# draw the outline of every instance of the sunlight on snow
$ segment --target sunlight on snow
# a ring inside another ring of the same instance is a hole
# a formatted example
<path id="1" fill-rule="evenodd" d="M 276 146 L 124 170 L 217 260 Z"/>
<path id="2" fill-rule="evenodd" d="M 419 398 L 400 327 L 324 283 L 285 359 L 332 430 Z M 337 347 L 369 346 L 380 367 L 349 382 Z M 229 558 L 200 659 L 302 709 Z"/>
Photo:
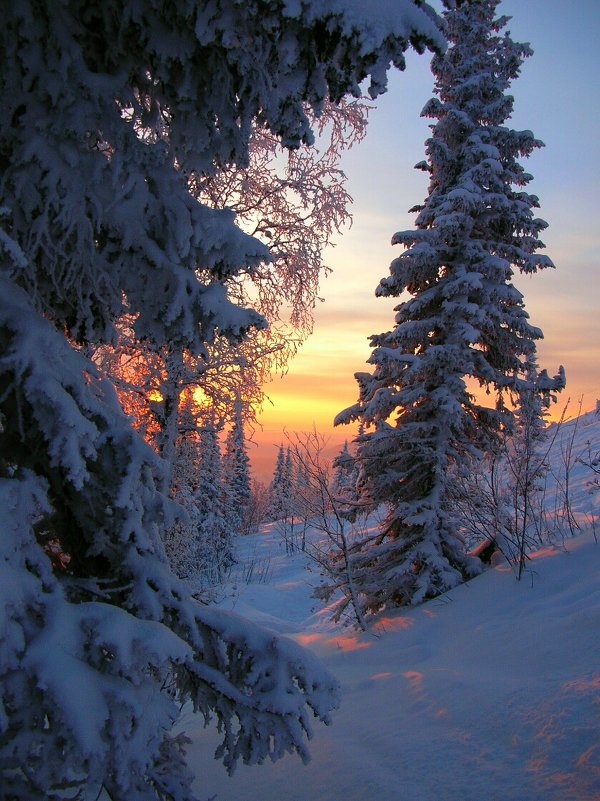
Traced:
<path id="1" fill-rule="evenodd" d="M 381 617 L 371 626 L 371 630 L 380 633 L 403 630 L 409 628 L 414 625 L 415 620 L 413 617 L 399 616 L 401 615 L 393 617 Z"/>
<path id="2" fill-rule="evenodd" d="M 414 670 L 406 671 L 401 674 L 406 678 L 409 683 L 410 688 L 414 691 L 421 691 L 423 687 L 424 674 L 422 672 Z"/>
<path id="3" fill-rule="evenodd" d="M 372 643 L 361 641 L 357 636 L 350 634 L 330 633 L 316 632 L 318 633 L 300 634 L 295 635 L 294 638 L 299 644 L 304 646 L 320 644 L 324 645 L 329 648 L 336 648 L 344 652 L 350 652 L 370 648 Z"/>

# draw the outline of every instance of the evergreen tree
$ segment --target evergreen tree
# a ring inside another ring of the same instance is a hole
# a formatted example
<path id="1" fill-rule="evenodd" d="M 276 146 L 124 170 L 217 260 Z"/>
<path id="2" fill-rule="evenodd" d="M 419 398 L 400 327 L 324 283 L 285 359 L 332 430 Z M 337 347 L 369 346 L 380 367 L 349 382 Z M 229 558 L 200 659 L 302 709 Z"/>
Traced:
<path id="1" fill-rule="evenodd" d="M 238 532 L 244 534 L 250 533 L 250 508 L 252 495 L 250 474 L 249 459 L 246 449 L 244 430 L 244 424 L 241 401 L 238 395 L 235 403 L 233 423 L 227 437 L 223 471 L 224 487 L 227 498 L 226 507 L 227 514 L 231 516 L 231 526 Z"/>
<path id="2" fill-rule="evenodd" d="M 545 370 L 539 371 L 537 357 L 534 352 L 526 357 L 523 370 L 525 381 L 522 383 L 515 407 L 515 429 L 513 440 L 525 439 L 535 443 L 543 441 L 547 437 L 546 420 L 551 403 L 557 400 L 556 393 L 561 391 L 565 386 L 565 379 L 564 368 L 560 368 L 558 374 L 550 378 Z"/>
<path id="3" fill-rule="evenodd" d="M 508 507 L 511 511 L 510 531 L 518 558 L 520 579 L 525 564 L 526 552 L 545 540 L 546 522 L 541 500 L 549 467 L 547 447 L 548 432 L 545 421 L 551 401 L 556 399 L 556 393 L 564 388 L 565 382 L 562 368 L 554 378 L 550 378 L 545 370 L 538 372 L 537 357 L 533 354 L 527 357 L 524 367 L 525 380 L 516 403 L 514 433 L 508 439 L 501 455 L 506 481 L 506 490 L 509 500 Z"/>
<path id="4" fill-rule="evenodd" d="M 282 519 L 287 515 L 286 480 L 286 466 L 285 451 L 283 445 L 280 445 L 268 493 L 269 499 L 267 514 L 269 521 L 277 521 Z"/>
<path id="5" fill-rule="evenodd" d="M 20 0 L 2 5 L 0 107 L 0 604 L 0 762 L 2 795 L 12 801 L 38 801 L 69 797 L 89 801 L 105 794 L 113 801 L 193 801 L 192 779 L 185 760 L 185 737 L 171 734 L 182 704 L 218 719 L 224 739 L 221 754 L 230 769 L 240 757 L 253 765 L 295 751 L 305 758 L 312 714 L 325 720 L 337 697 L 336 683 L 300 648 L 233 616 L 197 603 L 166 565 L 162 535 L 173 519 L 173 507 L 159 487 L 168 486 L 161 464 L 121 411 L 112 388 L 85 356 L 88 346 L 113 340 L 115 320 L 129 313 L 136 338 L 201 354 L 218 335 L 238 342 L 251 327 L 264 325 L 263 317 L 228 298 L 228 281 L 269 259 L 267 247 L 237 228 L 231 210 L 209 208 L 190 194 L 188 176 L 213 174 L 221 165 L 247 162 L 249 132 L 256 118 L 290 147 L 312 139 L 305 104 L 318 112 L 325 98 L 354 93 L 369 74 L 373 96 L 384 89 L 388 64 L 403 66 L 406 47 L 444 46 L 429 6 L 402 0 L 372 22 L 371 11 L 348 2 L 165 2 Z"/>
<path id="6" fill-rule="evenodd" d="M 295 495 L 294 491 L 296 486 L 294 463 L 291 446 L 289 444 L 286 450 L 286 455 L 284 468 L 282 492 L 284 500 L 285 517 L 293 517 L 295 510 Z"/>
<path id="7" fill-rule="evenodd" d="M 531 50 L 528 45 L 514 43 L 504 28 L 507 17 L 495 18 L 498 0 L 470 0 L 444 12 L 451 48 L 432 60 L 436 97 L 429 101 L 421 113 L 436 120 L 426 144 L 427 160 L 416 166 L 430 173 L 429 194 L 422 206 L 417 206 L 416 230 L 397 232 L 392 240 L 406 249 L 391 265 L 391 275 L 381 281 L 376 294 L 396 297 L 407 291 L 411 298 L 397 306 L 394 329 L 371 337 L 373 374 L 359 373 L 360 401 L 337 417 L 337 423 L 358 419 L 373 429 L 358 438 L 358 458 L 376 498 L 389 506 L 382 537 L 354 553 L 354 569 L 365 610 L 375 612 L 388 604 L 415 604 L 445 591 L 478 572 L 478 564 L 465 553 L 449 501 L 449 466 L 496 446 L 501 432 L 511 429 L 512 415 L 506 402 L 527 387 L 526 365 L 543 333 L 529 323 L 521 293 L 510 283 L 515 268 L 527 274 L 553 265 L 549 258 L 535 253 L 543 245 L 538 236 L 547 223 L 532 216 L 539 200 L 522 189 L 531 179 L 517 160 L 543 145 L 528 131 L 514 131 L 503 124 L 512 112 L 513 98 L 505 92 Z M 486 390 L 496 401 L 492 408 L 474 394 L 467 378 Z"/>
<path id="8" fill-rule="evenodd" d="M 198 536 L 200 520 L 197 504 L 200 451 L 199 433 L 195 429 L 180 436 L 176 444 L 176 451 L 171 478 L 171 494 L 183 511 L 164 534 L 166 554 L 171 568 L 180 578 L 192 581 L 196 580 L 202 566 L 199 557 L 199 545 Z"/>
<path id="9" fill-rule="evenodd" d="M 198 557 L 201 565 L 205 565 L 210 573 L 220 582 L 233 561 L 233 537 L 236 532 L 231 526 L 231 522 L 225 510 L 223 501 L 224 497 L 221 464 L 221 456 L 217 432 L 213 422 L 209 421 L 203 426 L 200 437 L 200 456 L 198 474 L 198 485 L 195 497 L 195 504 L 198 511 Z"/>

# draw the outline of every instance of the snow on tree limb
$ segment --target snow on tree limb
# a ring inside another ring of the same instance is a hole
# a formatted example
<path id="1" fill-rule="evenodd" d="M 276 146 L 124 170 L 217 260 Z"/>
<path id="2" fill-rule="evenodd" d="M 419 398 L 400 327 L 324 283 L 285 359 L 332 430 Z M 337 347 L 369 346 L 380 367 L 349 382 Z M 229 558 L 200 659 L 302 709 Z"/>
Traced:
<path id="1" fill-rule="evenodd" d="M 115 320 L 129 313 L 137 337 L 202 352 L 217 336 L 236 340 L 264 322 L 260 313 L 233 304 L 226 291 L 227 280 L 253 270 L 270 258 L 267 247 L 238 229 L 230 209 L 209 209 L 189 193 L 190 174 L 209 175 L 228 163 L 246 163 L 250 127 L 256 118 L 290 146 L 312 139 L 305 103 L 318 112 L 325 98 L 355 93 L 370 74 L 372 94 L 382 90 L 390 62 L 402 66 L 405 48 L 444 47 L 428 5 L 401 0 L 380 19 L 354 0 L 319 2 L 271 0 L 179 0 L 175 2 L 112 0 L 92 5 L 82 0 L 25 0 L 5 5 L 0 40 L 4 68 L 0 88 L 0 259 L 0 573 L 2 577 L 0 736 L 3 794 L 20 801 L 77 797 L 91 801 L 104 789 L 113 801 L 194 800 L 183 740 L 169 734 L 181 703 L 189 699 L 201 713 L 215 715 L 225 729 L 223 756 L 231 768 L 238 757 L 255 763 L 294 750 L 304 757 L 312 713 L 324 720 L 337 701 L 335 682 L 295 646 L 196 603 L 165 565 L 162 535 L 174 515 L 170 502 L 158 489 L 162 467 L 119 409 L 114 393 L 84 354 L 83 348 L 113 339 Z M 78 715 L 85 693 L 87 716 Z"/>
<path id="2" fill-rule="evenodd" d="M 167 512 L 164 499 L 154 488 L 150 470 L 159 468 L 152 450 L 134 435 L 119 411 L 112 391 L 107 397 L 97 378 L 87 372 L 88 362 L 64 342 L 60 334 L 31 310 L 24 292 L 2 280 L 3 302 L 0 332 L 5 355 L 0 362 L 5 408 L 17 410 L 29 443 L 29 459 L 11 467 L 1 483 L 5 551 L 2 562 L 4 609 L 2 668 L 4 737 L 9 736 L 8 719 L 17 713 L 24 729 L 19 747 L 11 736 L 6 780 L 18 793 L 20 766 L 28 763 L 37 775 L 26 780 L 27 792 L 56 785 L 60 768 L 43 748 L 45 767 L 35 758 L 37 739 L 26 734 L 40 715 L 52 721 L 43 738 L 69 735 L 68 772 L 102 775 L 102 763 L 112 762 L 119 791 L 135 793 L 145 774 L 160 764 L 161 728 L 169 729 L 178 715 L 174 702 L 190 701 L 207 716 L 215 714 L 226 732 L 221 754 L 231 770 L 239 757 L 254 763 L 294 750 L 307 759 L 304 737 L 311 735 L 310 713 L 326 721 L 337 696 L 336 684 L 308 653 L 237 617 L 209 609 L 192 600 L 164 563 L 158 531 Z M 39 457 L 34 443 L 46 440 L 57 446 L 50 450 L 47 480 L 34 474 Z M 24 682 L 29 682 L 36 705 L 12 708 Z M 38 374 L 56 375 L 54 386 L 43 383 L 44 404 L 36 393 Z M 5 427 L 0 438 L 3 455 L 11 452 L 10 431 Z M 61 558 L 59 569 L 51 570 L 51 544 Z M 135 736 L 127 734 L 126 715 L 135 721 Z M 19 394 L 18 373 L 26 374 L 25 393 Z M 60 419 L 65 436 L 57 441 L 54 426 Z M 63 370 L 48 371 L 53 359 L 63 362 Z M 123 753 L 109 745 L 112 741 L 129 744 Z M 172 701 L 160 691 L 170 681 Z M 37 623 L 28 620 L 28 610 L 37 609 Z M 150 705 L 154 713 L 140 717 L 142 706 Z M 130 749 L 135 750 L 136 767 L 132 769 Z M 255 741 L 257 726 L 263 736 Z"/>
<path id="3" fill-rule="evenodd" d="M 443 45 L 427 11 L 405 0 L 396 11 L 394 31 L 373 24 L 372 15 L 351 4 L 299 4 L 292 15 L 289 7 L 282 32 L 282 2 L 218 2 L 199 5 L 182 2 L 168 7 L 150 0 L 142 5 L 111 2 L 92 8 L 73 1 L 62 15 L 49 13 L 43 24 L 27 2 L 11 6 L 5 19 L 6 59 L 12 66 L 5 79 L 3 135 L 11 155 L 3 170 L 3 196 L 10 198 L 17 238 L 31 265 L 18 277 L 45 312 L 57 318 L 79 339 L 106 336 L 114 315 L 122 309 L 124 290 L 129 310 L 140 315 L 136 323 L 139 335 L 159 339 L 182 337 L 192 343 L 209 338 L 216 322 L 208 309 L 202 331 L 193 330 L 206 311 L 206 287 L 193 278 L 193 270 L 201 265 L 222 278 L 268 257 L 266 249 L 234 227 L 232 212 L 205 208 L 188 194 L 185 176 L 191 172 L 210 174 L 221 164 L 246 161 L 251 121 L 256 117 L 291 145 L 312 139 L 304 102 L 319 108 L 324 99 L 358 91 L 358 84 L 368 75 L 383 74 L 391 62 L 401 64 L 409 40 Z M 52 124 L 42 128 L 35 124 L 40 110 L 31 102 L 32 78 L 40 68 L 39 103 L 52 110 Z M 250 311 L 235 322 L 238 329 L 259 322 Z"/>

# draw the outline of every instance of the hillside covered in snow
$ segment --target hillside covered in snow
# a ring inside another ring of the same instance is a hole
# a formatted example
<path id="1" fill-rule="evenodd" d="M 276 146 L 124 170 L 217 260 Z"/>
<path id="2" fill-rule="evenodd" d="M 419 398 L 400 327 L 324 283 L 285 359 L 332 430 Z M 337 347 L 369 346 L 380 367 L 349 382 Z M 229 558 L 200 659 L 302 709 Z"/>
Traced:
<path id="1" fill-rule="evenodd" d="M 600 794 L 600 552 L 590 522 L 600 499 L 587 485 L 593 474 L 580 460 L 600 449 L 600 420 L 594 412 L 562 425 L 553 443 L 547 504 L 556 504 L 567 458 L 571 461 L 568 484 L 574 516 L 581 528 L 530 555 L 524 579 L 517 583 L 513 567 L 501 562 L 475 579 L 428 603 L 384 616 L 365 633 L 332 623 L 327 610 L 311 597 L 319 580 L 318 569 L 302 551 L 288 555 L 275 523 L 264 527 L 259 534 L 240 539 L 238 572 L 220 599 L 221 605 L 293 639 L 314 651 L 341 684 L 342 701 L 330 727 L 316 726 L 310 749 L 313 758 L 306 766 L 294 757 L 256 767 L 238 766 L 232 778 L 212 756 L 220 739 L 211 727 L 202 730 L 193 716 L 184 712 L 180 725 L 192 739 L 188 756 L 197 776 L 198 795 L 218 801 L 555 801 L 598 801 Z"/>

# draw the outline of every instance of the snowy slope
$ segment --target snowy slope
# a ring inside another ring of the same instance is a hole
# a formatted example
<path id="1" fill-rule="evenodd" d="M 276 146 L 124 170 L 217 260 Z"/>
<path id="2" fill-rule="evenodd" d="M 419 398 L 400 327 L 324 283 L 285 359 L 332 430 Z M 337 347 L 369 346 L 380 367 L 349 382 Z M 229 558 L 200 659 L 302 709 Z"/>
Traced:
<path id="1" fill-rule="evenodd" d="M 567 421 L 559 425 L 555 424 L 549 427 L 549 437 L 552 443 L 550 453 L 551 476 L 548 503 L 550 508 L 556 494 L 561 495 L 565 485 L 565 465 L 570 462 L 569 488 L 570 500 L 576 518 L 583 521 L 588 514 L 600 515 L 600 493 L 590 493 L 588 484 L 591 476 L 590 469 L 583 464 L 600 451 L 600 405 L 597 411 L 584 414 Z"/>
<path id="2" fill-rule="evenodd" d="M 440 598 L 414 609 L 399 611 L 378 623 L 369 633 L 360 633 L 334 625 L 309 595 L 319 576 L 306 570 L 303 554 L 288 555 L 275 529 L 267 526 L 261 535 L 242 539 L 240 557 L 255 568 L 250 584 L 241 575 L 221 603 L 239 613 L 291 637 L 315 651 L 342 684 L 343 700 L 330 728 L 317 727 L 311 746 L 312 760 L 306 767 L 295 757 L 253 768 L 239 766 L 232 779 L 212 756 L 219 739 L 212 729 L 201 730 L 191 715 L 183 714 L 182 726 L 192 738 L 189 761 L 197 775 L 199 797 L 227 801 L 593 801 L 600 800 L 600 546 L 589 532 L 533 555 L 526 578 L 518 584 L 508 565 L 497 567 Z M 588 439 L 597 443 L 599 423 L 593 416 L 576 430 L 577 448 Z M 580 502 L 593 503 L 584 486 L 587 473 L 580 472 L 572 490 Z"/>

